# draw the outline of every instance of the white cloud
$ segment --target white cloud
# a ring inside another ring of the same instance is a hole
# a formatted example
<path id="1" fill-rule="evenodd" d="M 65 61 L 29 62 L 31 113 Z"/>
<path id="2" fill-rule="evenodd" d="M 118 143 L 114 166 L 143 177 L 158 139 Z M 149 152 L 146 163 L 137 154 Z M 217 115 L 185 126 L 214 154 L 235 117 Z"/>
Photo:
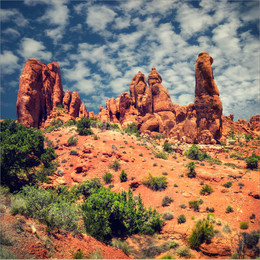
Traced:
<path id="1" fill-rule="evenodd" d="M 11 37 L 16 38 L 20 36 L 20 33 L 16 30 L 12 28 L 8 28 L 3 31 L 1 32 L 5 35 Z"/>
<path id="2" fill-rule="evenodd" d="M 11 74 L 15 72 L 19 67 L 18 62 L 18 58 L 17 56 L 12 53 L 14 52 L 8 51 L 4 51 L 4 52 L 0 54 L 0 60 L 1 72 L 4 74 Z"/>
<path id="3" fill-rule="evenodd" d="M 94 32 L 98 32 L 103 31 L 106 29 L 107 25 L 113 21 L 116 14 L 114 11 L 109 8 L 105 6 L 100 6 L 102 5 L 98 6 L 92 6 L 88 8 L 86 22 L 90 28 L 92 28 Z"/>
<path id="4" fill-rule="evenodd" d="M 213 17 L 208 14 L 201 9 L 191 7 L 187 4 L 182 4 L 178 10 L 176 19 L 179 21 L 181 30 L 181 34 L 182 34 L 184 38 L 189 38 L 195 34 L 193 33 L 203 32 L 211 26 L 214 22 Z"/>
<path id="5" fill-rule="evenodd" d="M 46 48 L 43 44 L 42 42 L 29 38 L 23 38 L 21 44 L 20 48 L 19 53 L 25 59 L 34 58 L 47 61 L 49 62 L 52 57 L 52 53 L 46 50 Z"/>
<path id="6" fill-rule="evenodd" d="M 1 22 L 11 22 L 11 21 L 15 23 L 16 25 L 20 27 L 24 27 L 28 25 L 28 22 L 24 17 L 18 10 L 14 9 L 0 9 L 0 12 Z"/>
<path id="7" fill-rule="evenodd" d="M 113 27 L 113 28 L 117 29 L 121 30 L 119 29 L 124 29 L 129 27 L 130 25 L 130 18 L 129 16 L 126 16 L 122 17 L 118 17 L 115 19 L 115 23 Z"/>
<path id="8" fill-rule="evenodd" d="M 42 23 L 43 22 L 55 27 L 56 28 L 49 28 L 45 30 L 45 34 L 49 37 L 53 39 L 55 45 L 56 44 L 62 39 L 65 32 L 65 28 L 68 23 L 69 19 L 69 10 L 67 6 L 68 0 L 41 0 L 37 1 L 29 0 L 25 0 L 25 4 L 29 5 L 34 6 L 37 4 L 47 4 L 47 8 L 44 15 L 38 18 L 37 21 Z"/>

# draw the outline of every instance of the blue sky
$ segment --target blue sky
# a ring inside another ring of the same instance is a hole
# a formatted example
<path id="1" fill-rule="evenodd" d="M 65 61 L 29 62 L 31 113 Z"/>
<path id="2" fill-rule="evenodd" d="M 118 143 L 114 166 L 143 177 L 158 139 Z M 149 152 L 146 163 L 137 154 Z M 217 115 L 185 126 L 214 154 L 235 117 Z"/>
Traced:
<path id="1" fill-rule="evenodd" d="M 260 83 L 259 62 L 260 58 L 259 27 L 260 1 L 215 1 L 211 0 L 191 1 L 158 0 L 118 1 L 80 1 L 58 0 L 26 0 L 22 1 L 1 1 L 1 55 L 0 59 L 1 71 L 1 118 L 16 118 L 16 101 L 19 84 L 19 78 L 27 58 L 36 58 L 46 64 L 56 61 L 60 64 L 63 86 L 64 90 L 78 91 L 88 110 L 98 113 L 100 104 L 105 105 L 106 98 L 117 97 L 124 91 L 128 91 L 132 77 L 140 70 L 147 78 L 152 67 L 156 68 L 163 78 L 162 84 L 169 90 L 173 103 L 184 105 L 194 102 L 195 82 L 194 68 L 197 57 L 200 52 L 207 52 L 214 58 L 213 67 L 214 78 L 220 91 L 224 115 L 235 114 L 235 119 L 242 118 L 249 120 L 251 116 L 260 113 L 259 99 Z"/>

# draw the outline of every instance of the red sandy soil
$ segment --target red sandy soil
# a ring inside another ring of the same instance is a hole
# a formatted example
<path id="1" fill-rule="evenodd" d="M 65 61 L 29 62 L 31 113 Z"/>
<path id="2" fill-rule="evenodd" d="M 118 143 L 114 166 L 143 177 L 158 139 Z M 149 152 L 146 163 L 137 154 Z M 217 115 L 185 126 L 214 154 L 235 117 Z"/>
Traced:
<path id="1" fill-rule="evenodd" d="M 246 232 L 254 231 L 259 229 L 259 171 L 246 169 L 246 164 L 244 160 L 238 160 L 229 156 L 238 152 L 246 156 L 255 152 L 259 155 L 259 141 L 253 140 L 247 144 L 243 141 L 243 147 L 233 146 L 223 147 L 219 145 L 213 146 L 203 146 L 203 150 L 208 150 L 212 158 L 220 160 L 222 164 L 220 165 L 203 161 L 196 163 L 196 178 L 189 178 L 185 175 L 188 171 L 186 166 L 191 160 L 179 153 L 170 154 L 168 160 L 156 158 L 153 152 L 161 151 L 164 140 L 144 139 L 118 131 L 103 130 L 92 128 L 93 132 L 99 137 L 95 141 L 93 135 L 87 136 L 79 136 L 75 130 L 75 126 L 71 127 L 63 127 L 45 135 L 52 141 L 58 155 L 59 167 L 63 172 L 62 176 L 56 174 L 51 177 L 51 183 L 42 185 L 46 188 L 55 185 L 61 185 L 66 184 L 70 186 L 98 176 L 106 187 L 113 185 L 111 189 L 116 192 L 127 190 L 132 182 L 137 182 L 141 185 L 132 192 L 136 195 L 140 193 L 146 207 L 153 207 L 160 213 L 167 211 L 173 212 L 173 220 L 166 220 L 161 234 L 153 236 L 153 241 L 168 241 L 174 239 L 181 245 L 185 245 L 185 240 L 198 220 L 207 217 L 206 207 L 214 207 L 216 219 L 220 219 L 221 225 L 214 224 L 214 228 L 220 231 L 222 237 L 234 252 L 235 245 L 229 238 L 241 231 L 240 222 L 249 222 L 249 227 Z M 87 253 L 91 252 L 97 249 L 102 251 L 103 258 L 128 258 L 122 252 L 105 245 L 86 235 L 79 237 L 74 237 L 66 231 L 51 237 L 53 250 L 45 250 L 43 239 L 50 239 L 46 234 L 42 225 L 36 224 L 31 220 L 22 218 L 29 224 L 34 223 L 38 235 L 29 232 L 30 227 L 25 223 L 27 236 L 20 245 L 17 241 L 15 253 L 22 258 L 30 257 L 43 258 L 72 258 L 71 252 L 81 249 Z M 142 180 L 147 177 L 149 172 L 154 176 L 166 176 L 168 184 L 167 189 L 163 191 L 153 191 L 142 184 Z M 140 249 L 146 238 L 134 236 L 127 241 L 131 247 Z M 17 217 L 2 213 L 1 220 L 3 226 L 12 225 L 17 221 Z M 201 199 L 204 200 L 198 213 L 189 208 L 189 201 Z M 203 183 L 211 185 L 214 190 L 212 194 L 204 196 L 199 194 Z M 114 176 L 112 184 L 105 184 L 102 178 L 106 172 L 111 172 Z M 120 170 L 116 172 L 108 166 L 117 158 L 120 163 Z M 167 195 L 174 200 L 169 206 L 162 207 L 162 199 Z M 127 182 L 120 183 L 119 175 L 123 168 L 127 174 L 128 178 Z M 67 141 L 72 135 L 78 138 L 78 143 L 74 146 L 68 146 Z M 187 222 L 182 224 L 177 224 L 177 217 L 181 214 L 185 214 Z M 211 258 L 195 251 L 191 251 L 193 258 Z M 225 224 L 229 225 L 232 231 L 228 235 L 221 230 Z M 226 208 L 230 204 L 235 212 L 226 213 Z M 232 187 L 228 188 L 222 186 L 228 181 L 232 181 Z M 79 155 L 70 155 L 70 150 L 76 150 Z M 76 173 L 76 168 L 82 165 L 82 172 Z M 177 258 L 180 258 L 172 250 L 168 252 Z M 184 204 L 188 207 L 184 209 L 178 205 Z M 233 163 L 237 168 L 224 164 Z M 239 187 L 238 183 L 244 183 L 243 188 Z M 251 214 L 255 214 L 255 219 L 250 219 Z M 187 149 L 189 145 L 182 146 Z M 218 256 L 216 258 L 228 258 Z M 15 236 L 15 231 L 11 234 Z"/>

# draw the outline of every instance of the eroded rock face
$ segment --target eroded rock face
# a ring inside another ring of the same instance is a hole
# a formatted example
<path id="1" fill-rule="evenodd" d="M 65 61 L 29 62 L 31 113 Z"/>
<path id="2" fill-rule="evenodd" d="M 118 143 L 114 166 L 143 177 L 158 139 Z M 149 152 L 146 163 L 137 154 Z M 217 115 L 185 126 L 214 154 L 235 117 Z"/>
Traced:
<path id="1" fill-rule="evenodd" d="M 152 68 L 151 72 L 148 77 L 148 83 L 151 90 L 152 96 L 152 111 L 155 113 L 163 111 L 173 111 L 174 109 L 169 93 L 167 89 L 161 85 L 162 79 L 160 75 L 155 68 Z"/>
<path id="2" fill-rule="evenodd" d="M 259 133 L 260 129 L 260 115 L 255 115 L 257 116 L 252 116 L 250 119 L 249 126 L 252 131 L 258 131 Z"/>
<path id="3" fill-rule="evenodd" d="M 209 141 L 204 140 L 205 135 L 200 135 L 201 132 L 205 130 L 209 130 L 211 134 L 213 139 L 218 141 L 221 137 L 222 125 L 222 105 L 221 101 L 219 97 L 219 92 L 216 84 L 214 79 L 211 65 L 213 62 L 213 60 L 208 53 L 200 53 L 196 62 L 195 69 L 196 86 L 195 91 L 195 108 L 197 117 L 198 137 L 199 141 L 203 143 L 207 143 Z M 207 135 L 207 139 L 210 137 Z"/>
<path id="4" fill-rule="evenodd" d="M 71 93 L 68 89 L 63 99 L 64 110 L 68 113 L 69 113 L 70 104 L 71 100 Z"/>
<path id="5" fill-rule="evenodd" d="M 79 117 L 89 117 L 89 114 L 84 103 L 81 103 L 79 111 Z"/>
<path id="6" fill-rule="evenodd" d="M 33 127 L 38 128 L 43 120 L 44 122 L 47 117 L 55 107 L 62 104 L 63 96 L 64 96 L 61 79 L 59 66 L 57 62 L 52 63 L 47 65 L 43 64 L 37 59 L 29 59 L 26 63 L 23 71 L 20 77 L 19 84 L 19 88 L 17 102 L 17 120 L 21 123 L 28 127 Z"/>
<path id="7" fill-rule="evenodd" d="M 78 117 L 79 115 L 80 108 L 81 104 L 81 100 L 79 94 L 75 91 L 74 90 L 72 94 L 71 101 L 69 111 L 70 116 L 74 118 Z"/>

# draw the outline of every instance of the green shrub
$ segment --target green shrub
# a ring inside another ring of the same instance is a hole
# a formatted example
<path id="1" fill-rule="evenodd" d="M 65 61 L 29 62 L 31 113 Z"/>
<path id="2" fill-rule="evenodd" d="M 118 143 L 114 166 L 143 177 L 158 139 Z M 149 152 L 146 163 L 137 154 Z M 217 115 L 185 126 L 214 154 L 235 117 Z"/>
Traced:
<path id="1" fill-rule="evenodd" d="M 68 120 L 67 123 L 66 121 L 64 125 L 66 126 L 70 126 L 78 124 L 76 123 L 78 122 L 74 119 L 70 119 L 72 120 Z"/>
<path id="2" fill-rule="evenodd" d="M 212 193 L 213 191 L 212 187 L 210 185 L 206 184 L 201 188 L 200 193 L 202 195 L 208 195 Z"/>
<path id="3" fill-rule="evenodd" d="M 253 139 L 252 135 L 250 134 L 246 135 L 248 134 L 245 134 L 245 138 L 246 142 L 248 142 Z"/>
<path id="4" fill-rule="evenodd" d="M 228 134 L 229 137 L 233 139 L 235 138 L 235 133 L 233 127 Z"/>
<path id="5" fill-rule="evenodd" d="M 83 251 L 80 249 L 75 252 L 72 252 L 72 259 L 83 259 L 87 258 Z"/>
<path id="6" fill-rule="evenodd" d="M 50 126 L 46 127 L 44 130 L 45 133 L 49 133 L 59 128 L 63 125 L 63 121 L 60 119 L 54 119 L 50 122 Z"/>
<path id="7" fill-rule="evenodd" d="M 126 182 L 127 180 L 127 173 L 123 170 L 122 170 L 119 177 L 120 177 L 120 181 L 122 182 Z"/>
<path id="8" fill-rule="evenodd" d="M 226 233 L 230 233 L 231 231 L 230 226 L 227 224 L 225 224 L 222 229 L 224 233 L 225 232 Z"/>
<path id="9" fill-rule="evenodd" d="M 132 134 L 138 136 L 140 136 L 139 131 L 137 127 L 133 121 L 132 123 L 128 124 L 126 128 L 124 130 L 125 133 Z"/>
<path id="10" fill-rule="evenodd" d="M 249 227 L 248 222 L 241 222 L 240 225 L 240 229 L 248 229 L 248 225 Z"/>
<path id="11" fill-rule="evenodd" d="M 185 209 L 187 206 L 184 204 L 179 205 L 180 208 Z"/>
<path id="12" fill-rule="evenodd" d="M 82 117 L 77 123 L 77 130 L 80 136 L 81 135 L 90 135 L 92 134 L 91 127 L 91 123 L 90 119 L 86 118 L 87 117 Z"/>
<path id="13" fill-rule="evenodd" d="M 186 218 L 184 214 L 182 214 L 178 216 L 177 220 L 178 224 L 181 224 L 186 222 Z"/>
<path id="14" fill-rule="evenodd" d="M 172 145 L 171 143 L 167 142 L 166 141 L 163 145 L 163 149 L 165 152 L 169 152 L 169 153 L 173 152 Z"/>
<path id="15" fill-rule="evenodd" d="M 170 255 L 164 255 L 164 256 L 159 259 L 176 259 Z"/>
<path id="16" fill-rule="evenodd" d="M 114 159 L 112 164 L 111 164 L 108 166 L 114 170 L 114 171 L 118 171 L 120 168 L 120 164 L 118 160 L 116 159 Z"/>
<path id="17" fill-rule="evenodd" d="M 176 252 L 180 257 L 189 258 L 191 255 L 190 249 L 187 247 L 182 247 L 184 248 L 180 248 L 176 250 Z"/>
<path id="18" fill-rule="evenodd" d="M 20 193 L 16 195 L 16 198 L 22 199 L 24 207 L 21 208 L 20 204 L 18 209 L 13 207 L 12 212 L 21 214 L 38 219 L 40 222 L 45 223 L 48 227 L 52 229 L 56 228 L 61 229 L 61 228 L 69 231 L 73 231 L 77 230 L 78 224 L 77 226 L 78 216 L 78 211 L 75 205 L 63 198 L 59 196 L 50 190 L 44 190 L 43 188 L 32 186 L 25 186 Z"/>
<path id="19" fill-rule="evenodd" d="M 76 155 L 77 157 L 78 153 L 75 149 L 74 150 L 73 148 L 70 152 L 70 155 Z"/>
<path id="20" fill-rule="evenodd" d="M 226 209 L 226 213 L 230 213 L 234 211 L 233 208 L 233 206 L 232 208 L 229 204 Z"/>
<path id="21" fill-rule="evenodd" d="M 194 201 L 189 201 L 189 206 L 191 209 L 192 207 L 194 211 L 199 211 L 199 202 L 196 200 L 192 200 Z"/>
<path id="22" fill-rule="evenodd" d="M 196 224 L 196 225 L 192 231 L 192 233 L 189 238 L 188 241 L 189 244 L 192 249 L 194 249 L 198 250 L 200 245 L 205 241 L 206 241 L 213 237 L 214 236 L 214 232 L 213 225 L 207 220 L 199 220 Z"/>
<path id="23" fill-rule="evenodd" d="M 76 145 L 78 141 L 78 138 L 73 136 L 71 136 L 67 141 L 67 143 L 69 146 Z"/>
<path id="24" fill-rule="evenodd" d="M 158 158 L 160 158 L 166 160 L 168 159 L 168 155 L 164 152 L 158 152 L 160 153 L 155 153 L 155 157 Z"/>
<path id="25" fill-rule="evenodd" d="M 0 229 L 0 244 L 5 246 L 9 246 L 13 245 L 13 244 L 10 238 L 7 236 L 6 235 L 3 231 L 4 230 Z"/>
<path id="26" fill-rule="evenodd" d="M 187 164 L 187 166 L 189 170 L 188 174 L 187 172 L 187 177 L 191 178 L 196 177 L 195 167 L 196 167 L 194 162 L 189 162 L 191 163 Z"/>
<path id="27" fill-rule="evenodd" d="M 256 157 L 252 156 L 251 156 L 247 158 L 246 161 L 247 164 L 247 168 L 252 169 L 257 169 L 258 167 L 258 159 Z"/>
<path id="28" fill-rule="evenodd" d="M 13 190 L 17 190 L 29 180 L 33 177 L 30 173 L 32 168 L 38 166 L 43 159 L 43 162 L 48 164 L 52 159 L 56 157 L 54 150 L 51 148 L 44 149 L 44 137 L 41 131 L 31 128 L 27 128 L 21 124 L 17 123 L 11 119 L 6 119 L 0 123 L 1 130 L 0 134 L 1 156 L 1 184 L 9 186 Z"/>
<path id="29" fill-rule="evenodd" d="M 133 234 L 153 234 L 162 230 L 163 221 L 158 213 L 150 208 L 148 210 L 144 207 L 140 194 L 136 202 L 133 198 L 132 190 L 131 192 L 130 188 L 127 194 L 124 190 L 120 193 L 115 193 L 110 190 L 107 190 L 102 187 L 89 196 L 82 207 L 83 213 L 83 217 L 87 233 L 92 236 L 101 241 L 107 241 L 114 237 L 122 237 Z"/>
<path id="30" fill-rule="evenodd" d="M 210 156 L 205 152 L 201 152 L 197 146 L 193 144 L 190 148 L 190 149 L 185 152 L 185 157 L 186 155 L 189 159 L 193 160 L 197 160 L 201 161 L 203 160 L 210 159 Z"/>
<path id="31" fill-rule="evenodd" d="M 98 140 L 99 138 L 100 137 L 96 134 L 93 134 L 93 138 L 94 140 Z"/>
<path id="32" fill-rule="evenodd" d="M 172 201 L 173 203 L 173 199 L 171 197 L 167 196 L 165 196 L 162 201 L 162 205 L 163 207 L 168 206 Z"/>
<path id="33" fill-rule="evenodd" d="M 107 171 L 103 177 L 104 180 L 106 184 L 111 183 L 113 179 L 113 177 L 112 173 L 108 172 Z"/>
<path id="34" fill-rule="evenodd" d="M 171 212 L 164 212 L 162 216 L 162 218 L 166 220 L 170 220 L 173 219 L 173 213 Z"/>
<path id="35" fill-rule="evenodd" d="M 212 214 L 215 210 L 214 207 L 206 207 L 206 211 L 208 212 L 212 212 Z"/>
<path id="36" fill-rule="evenodd" d="M 230 188 L 232 186 L 232 182 L 228 181 L 230 182 L 228 182 L 222 185 L 226 188 Z"/>
<path id="37" fill-rule="evenodd" d="M 113 248 L 120 249 L 127 255 L 131 254 L 130 253 L 130 249 L 126 241 L 117 239 L 112 239 L 111 245 Z"/>
<path id="38" fill-rule="evenodd" d="M 155 177 L 150 174 L 152 173 L 149 173 L 149 176 L 141 182 L 144 184 L 144 185 L 151 189 L 155 191 L 165 190 L 167 188 L 167 184 L 166 177 L 164 176 Z"/>

